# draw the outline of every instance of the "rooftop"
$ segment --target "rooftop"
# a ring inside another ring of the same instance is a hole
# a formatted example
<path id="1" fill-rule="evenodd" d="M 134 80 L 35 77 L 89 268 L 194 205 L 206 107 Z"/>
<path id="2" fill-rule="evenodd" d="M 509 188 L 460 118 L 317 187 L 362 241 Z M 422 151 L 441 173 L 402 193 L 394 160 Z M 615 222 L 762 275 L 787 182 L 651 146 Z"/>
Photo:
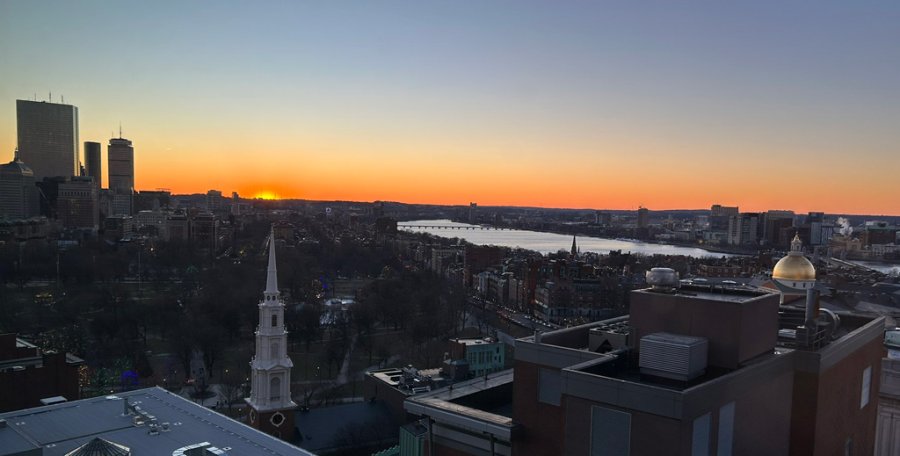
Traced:
<path id="1" fill-rule="evenodd" d="M 477 432 L 486 432 L 508 438 L 513 427 L 512 412 L 512 400 L 513 370 L 506 370 L 456 384 L 427 393 L 407 398 L 404 408 L 414 415 L 427 415 L 438 421 L 454 422 L 457 426 Z"/>
<path id="2" fill-rule="evenodd" d="M 676 296 L 691 297 L 708 300 L 739 303 L 745 303 L 767 295 L 771 293 L 770 291 L 738 283 L 714 282 L 699 282 L 698 278 L 690 282 L 682 281 L 681 286 L 670 291 L 662 291 L 651 288 L 638 290 L 634 290 L 633 293 L 667 294 Z"/>
<path id="3" fill-rule="evenodd" d="M 451 339 L 451 341 L 459 344 L 463 344 L 467 346 L 478 345 L 484 345 L 496 343 L 495 339 L 487 338 L 459 338 L 457 339 Z"/>
<path id="4" fill-rule="evenodd" d="M 227 454 L 244 455 L 311 455 L 305 451 L 160 388 L 156 387 L 125 392 L 118 395 L 93 398 L 0 414 L 0 420 L 6 420 L 6 426 L 0 426 L 0 456 L 12 455 L 29 450 L 41 449 L 44 456 L 62 456 L 98 437 L 129 448 L 136 454 L 174 456 L 177 451 L 189 446 L 206 442 Z M 153 434 L 147 424 L 135 425 L 135 415 L 124 415 L 126 397 L 130 404 L 138 406 L 161 423 L 161 431 Z"/>

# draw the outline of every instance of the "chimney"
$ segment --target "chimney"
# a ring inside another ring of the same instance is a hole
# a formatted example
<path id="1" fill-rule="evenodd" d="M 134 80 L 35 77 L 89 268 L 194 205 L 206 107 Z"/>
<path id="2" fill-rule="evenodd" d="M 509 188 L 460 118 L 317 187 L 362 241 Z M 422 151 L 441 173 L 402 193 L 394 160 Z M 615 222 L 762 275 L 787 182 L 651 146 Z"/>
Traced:
<path id="1" fill-rule="evenodd" d="M 816 317 L 818 313 L 818 292 L 813 288 L 808 288 L 807 292 L 805 310 L 805 320 L 804 324 L 809 328 L 813 329 L 816 325 Z"/>

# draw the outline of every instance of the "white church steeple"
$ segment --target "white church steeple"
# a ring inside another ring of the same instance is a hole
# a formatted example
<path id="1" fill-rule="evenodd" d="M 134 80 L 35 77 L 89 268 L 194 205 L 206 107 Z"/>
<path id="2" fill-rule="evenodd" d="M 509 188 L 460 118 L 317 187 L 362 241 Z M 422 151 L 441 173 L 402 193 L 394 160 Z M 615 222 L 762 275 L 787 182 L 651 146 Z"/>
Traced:
<path id="1" fill-rule="evenodd" d="M 259 321 L 256 332 L 256 348 L 254 357 L 250 363 L 251 371 L 251 390 L 250 397 L 245 399 L 251 409 L 250 416 L 250 425 L 285 438 L 293 433 L 293 409 L 297 407 L 291 398 L 290 386 L 292 362 L 287 354 L 287 332 L 284 325 L 284 304 L 278 291 L 274 233 L 270 233 L 269 244 L 267 282 L 262 301 L 258 304 L 259 312 Z"/>

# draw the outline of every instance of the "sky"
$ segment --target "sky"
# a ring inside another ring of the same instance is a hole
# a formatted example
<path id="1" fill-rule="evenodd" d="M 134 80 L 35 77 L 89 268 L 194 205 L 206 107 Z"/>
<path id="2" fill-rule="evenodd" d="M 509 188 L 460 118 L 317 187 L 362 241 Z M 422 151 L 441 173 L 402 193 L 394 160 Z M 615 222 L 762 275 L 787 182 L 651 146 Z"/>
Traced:
<path id="1" fill-rule="evenodd" d="M 276 1 L 264 2 L 202 1 L 180 2 L 4 0 L 0 2 L 0 162 L 11 161 L 16 144 L 15 99 L 64 100 L 79 107 L 81 141 L 105 142 L 119 130 L 135 144 L 136 188 L 191 193 L 215 189 L 248 197 L 265 194 L 309 199 L 619 209 L 704 208 L 716 203 L 753 211 L 776 209 L 863 214 L 900 214 L 900 1 L 595 1 Z"/>

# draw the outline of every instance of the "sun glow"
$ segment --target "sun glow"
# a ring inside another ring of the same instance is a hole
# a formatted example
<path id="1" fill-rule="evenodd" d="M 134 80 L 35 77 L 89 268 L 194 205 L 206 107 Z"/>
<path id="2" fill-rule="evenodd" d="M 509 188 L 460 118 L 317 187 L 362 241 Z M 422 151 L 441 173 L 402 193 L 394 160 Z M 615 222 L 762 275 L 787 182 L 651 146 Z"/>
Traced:
<path id="1" fill-rule="evenodd" d="M 270 200 L 275 200 L 279 199 L 277 194 L 273 192 L 269 191 L 263 191 L 256 193 L 254 196 L 255 199 Z"/>

